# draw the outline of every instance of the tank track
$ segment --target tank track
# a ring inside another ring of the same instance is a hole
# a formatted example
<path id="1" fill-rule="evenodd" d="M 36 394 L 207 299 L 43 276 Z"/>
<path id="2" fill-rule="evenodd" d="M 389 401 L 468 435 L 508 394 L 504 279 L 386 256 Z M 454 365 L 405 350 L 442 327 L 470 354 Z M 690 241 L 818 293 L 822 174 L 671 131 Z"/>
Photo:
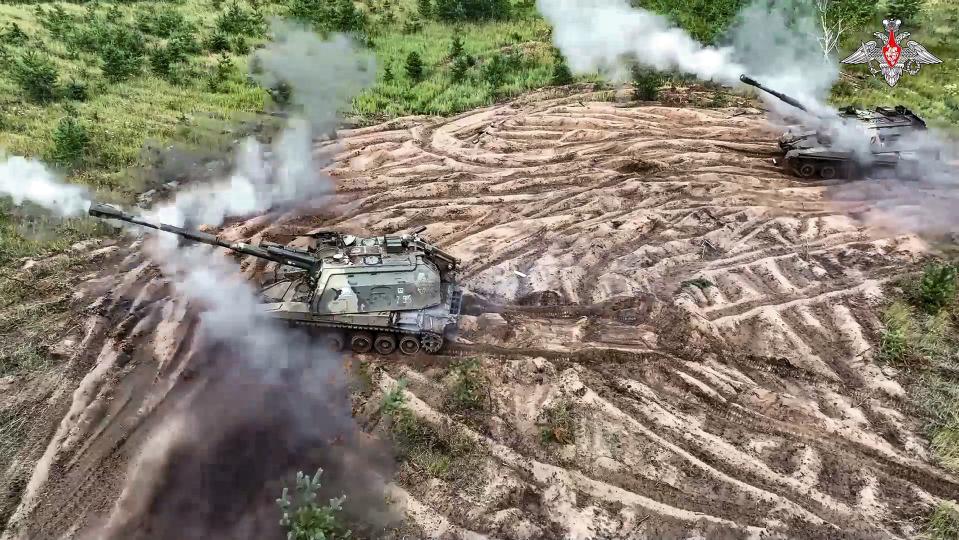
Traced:
<path id="1" fill-rule="evenodd" d="M 443 336 L 432 332 L 415 331 L 396 328 L 386 328 L 375 326 L 295 321 L 290 321 L 289 326 L 306 328 L 319 335 L 325 347 L 335 352 L 342 351 L 347 344 L 352 352 L 361 354 L 373 351 L 383 355 L 390 355 L 398 350 L 401 354 L 412 355 L 421 350 L 428 354 L 436 354 L 442 349 L 444 342 Z"/>

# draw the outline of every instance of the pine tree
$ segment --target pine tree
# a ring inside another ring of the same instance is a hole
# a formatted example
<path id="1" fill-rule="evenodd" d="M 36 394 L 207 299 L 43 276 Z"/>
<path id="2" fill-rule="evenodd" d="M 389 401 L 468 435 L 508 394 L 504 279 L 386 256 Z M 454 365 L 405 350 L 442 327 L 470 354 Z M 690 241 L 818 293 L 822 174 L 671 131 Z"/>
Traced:
<path id="1" fill-rule="evenodd" d="M 464 56 L 458 56 L 453 61 L 451 72 L 451 80 L 455 83 L 460 83 L 464 81 L 468 70 L 470 66 L 469 59 Z"/>
<path id="2" fill-rule="evenodd" d="M 354 32 L 362 29 L 364 23 L 363 18 L 363 14 L 357 9 L 352 0 L 338 0 L 334 10 L 333 21 L 334 29 L 344 32 Z"/>
<path id="3" fill-rule="evenodd" d="M 632 77 L 635 87 L 634 95 L 635 99 L 643 101 L 649 101 L 656 100 L 659 94 L 659 90 L 663 83 L 663 77 L 657 72 L 642 68 L 638 65 L 634 65 L 632 69 Z"/>
<path id="4" fill-rule="evenodd" d="M 452 61 L 458 58 L 463 54 L 464 49 L 462 40 L 460 37 L 460 29 L 457 28 L 454 33 L 450 48 L 449 57 Z"/>
<path id="5" fill-rule="evenodd" d="M 431 0 L 418 0 L 418 8 L 420 16 L 425 20 L 429 20 L 432 16 L 433 12 L 433 6 Z"/>
<path id="6" fill-rule="evenodd" d="M 562 56 L 558 55 L 555 60 L 552 73 L 551 84 L 555 86 L 562 86 L 570 84 L 574 81 L 573 76 L 565 60 Z"/>
<path id="7" fill-rule="evenodd" d="M 890 0 L 888 6 L 889 16 L 893 19 L 898 19 L 904 22 L 913 21 L 922 9 L 923 0 Z"/>
<path id="8" fill-rule="evenodd" d="M 422 80 L 424 68 L 422 60 L 419 54 L 414 51 L 407 56 L 405 67 L 406 74 L 409 79 L 415 83 Z"/>

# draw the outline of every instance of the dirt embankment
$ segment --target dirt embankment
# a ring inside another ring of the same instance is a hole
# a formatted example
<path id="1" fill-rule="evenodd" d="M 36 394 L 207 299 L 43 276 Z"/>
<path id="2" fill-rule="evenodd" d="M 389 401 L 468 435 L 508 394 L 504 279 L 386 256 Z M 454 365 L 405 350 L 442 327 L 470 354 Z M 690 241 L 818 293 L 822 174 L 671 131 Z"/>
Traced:
<path id="1" fill-rule="evenodd" d="M 920 514 L 939 499 L 959 496 L 959 482 L 934 465 L 895 373 L 873 361 L 879 323 L 873 314 L 884 282 L 917 262 L 923 245 L 915 238 L 874 234 L 830 204 L 821 185 L 801 184 L 775 170 L 770 160 L 776 147 L 759 110 L 622 107 L 587 94 L 562 97 L 545 93 L 449 119 L 410 118 L 341 133 L 341 148 L 331 171 L 338 183 L 338 200 L 316 215 L 244 222 L 231 227 L 225 235 L 285 240 L 319 227 L 383 234 L 426 223 L 429 237 L 465 260 L 461 278 L 471 293 L 453 357 L 476 356 L 489 383 L 488 410 L 480 423 L 449 414 L 444 407 L 443 367 L 450 359 L 371 358 L 373 391 L 357 404 L 361 416 L 374 409 L 396 380 L 405 377 L 408 408 L 428 425 L 453 425 L 478 444 L 483 459 L 464 484 L 402 467 L 390 495 L 418 536 L 478 538 L 674 538 L 698 534 L 710 538 L 894 538 L 915 536 Z M 17 471 L 31 470 L 6 537 L 59 537 L 81 529 L 109 511 L 129 477 L 127 463 L 142 450 L 160 410 L 190 396 L 192 380 L 209 380 L 187 307 L 172 297 L 166 280 L 134 253 L 119 266 L 121 284 L 93 302 L 63 382 L 48 397 L 58 426 L 38 435 L 45 443 L 22 451 Z M 575 428 L 560 444 L 541 441 L 542 412 L 559 404 L 575 412 Z"/>

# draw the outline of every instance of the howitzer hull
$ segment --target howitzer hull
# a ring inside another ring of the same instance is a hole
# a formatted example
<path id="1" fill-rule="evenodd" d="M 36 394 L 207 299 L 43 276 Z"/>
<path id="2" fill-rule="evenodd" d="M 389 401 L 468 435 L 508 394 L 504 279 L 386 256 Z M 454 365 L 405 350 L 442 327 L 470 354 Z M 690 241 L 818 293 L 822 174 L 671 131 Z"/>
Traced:
<path id="1" fill-rule="evenodd" d="M 348 348 L 357 353 L 369 352 L 414 354 L 420 350 L 432 354 L 439 352 L 445 342 L 455 331 L 461 307 L 462 291 L 454 280 L 459 259 L 419 237 L 425 226 L 402 236 L 358 237 L 326 231 L 309 235 L 312 245 L 308 247 L 278 244 L 264 241 L 254 245 L 241 242 L 228 242 L 212 234 L 154 222 L 103 204 L 93 204 L 88 212 L 95 217 L 120 220 L 267 261 L 272 265 L 270 283 L 260 290 L 263 314 L 294 326 L 307 327 L 320 336 L 328 347 L 337 350 Z"/>
<path id="2" fill-rule="evenodd" d="M 284 322 L 293 327 L 305 328 L 321 337 L 328 348 L 338 351 L 347 348 L 356 353 L 376 352 L 382 354 L 390 354 L 396 351 L 406 355 L 414 354 L 421 350 L 429 354 L 437 353 L 456 330 L 462 302 L 462 291 L 456 286 L 449 288 L 447 300 L 442 304 L 428 309 L 400 311 L 383 311 L 371 313 L 351 313 L 324 315 L 314 313 L 307 302 L 287 301 L 262 304 L 264 313 L 270 317 Z"/>

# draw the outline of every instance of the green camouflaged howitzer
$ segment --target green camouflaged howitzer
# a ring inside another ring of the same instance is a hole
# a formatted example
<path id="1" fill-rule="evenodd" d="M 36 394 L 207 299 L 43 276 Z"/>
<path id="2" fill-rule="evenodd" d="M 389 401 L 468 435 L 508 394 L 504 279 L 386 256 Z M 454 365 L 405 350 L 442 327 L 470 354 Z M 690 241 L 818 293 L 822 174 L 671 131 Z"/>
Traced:
<path id="1" fill-rule="evenodd" d="M 922 161 L 930 159 L 940 160 L 939 152 L 924 150 L 918 146 L 916 137 L 910 135 L 927 129 L 925 122 L 906 107 L 898 106 L 894 108 L 877 107 L 872 111 L 859 110 L 850 106 L 839 109 L 840 118 L 855 120 L 862 123 L 870 140 L 868 155 L 857 155 L 852 151 L 836 147 L 827 127 L 823 129 L 785 133 L 778 139 L 783 156 L 775 162 L 793 174 L 806 179 L 818 178 L 829 180 L 835 178 L 855 179 L 881 170 L 894 171 L 897 176 L 906 179 L 916 179 Z M 744 74 L 739 79 L 744 83 L 757 88 L 802 111 L 812 114 L 795 99 L 767 87 Z"/>
<path id="2" fill-rule="evenodd" d="M 454 279 L 459 260 L 420 238 L 425 226 L 400 236 L 359 237 L 326 231 L 310 235 L 312 244 L 307 249 L 262 241 L 258 245 L 224 241 L 212 234 L 149 221 L 104 204 L 92 204 L 88 214 L 97 217 L 124 221 L 174 234 L 189 240 L 224 248 L 273 263 L 272 269 L 264 273 L 274 276 L 261 289 L 264 312 L 274 318 L 313 329 L 327 346 L 341 351 L 347 343 L 353 352 L 389 354 L 397 350 L 405 354 L 414 354 L 421 350 L 431 354 L 437 353 L 457 327 L 463 292 Z"/>

